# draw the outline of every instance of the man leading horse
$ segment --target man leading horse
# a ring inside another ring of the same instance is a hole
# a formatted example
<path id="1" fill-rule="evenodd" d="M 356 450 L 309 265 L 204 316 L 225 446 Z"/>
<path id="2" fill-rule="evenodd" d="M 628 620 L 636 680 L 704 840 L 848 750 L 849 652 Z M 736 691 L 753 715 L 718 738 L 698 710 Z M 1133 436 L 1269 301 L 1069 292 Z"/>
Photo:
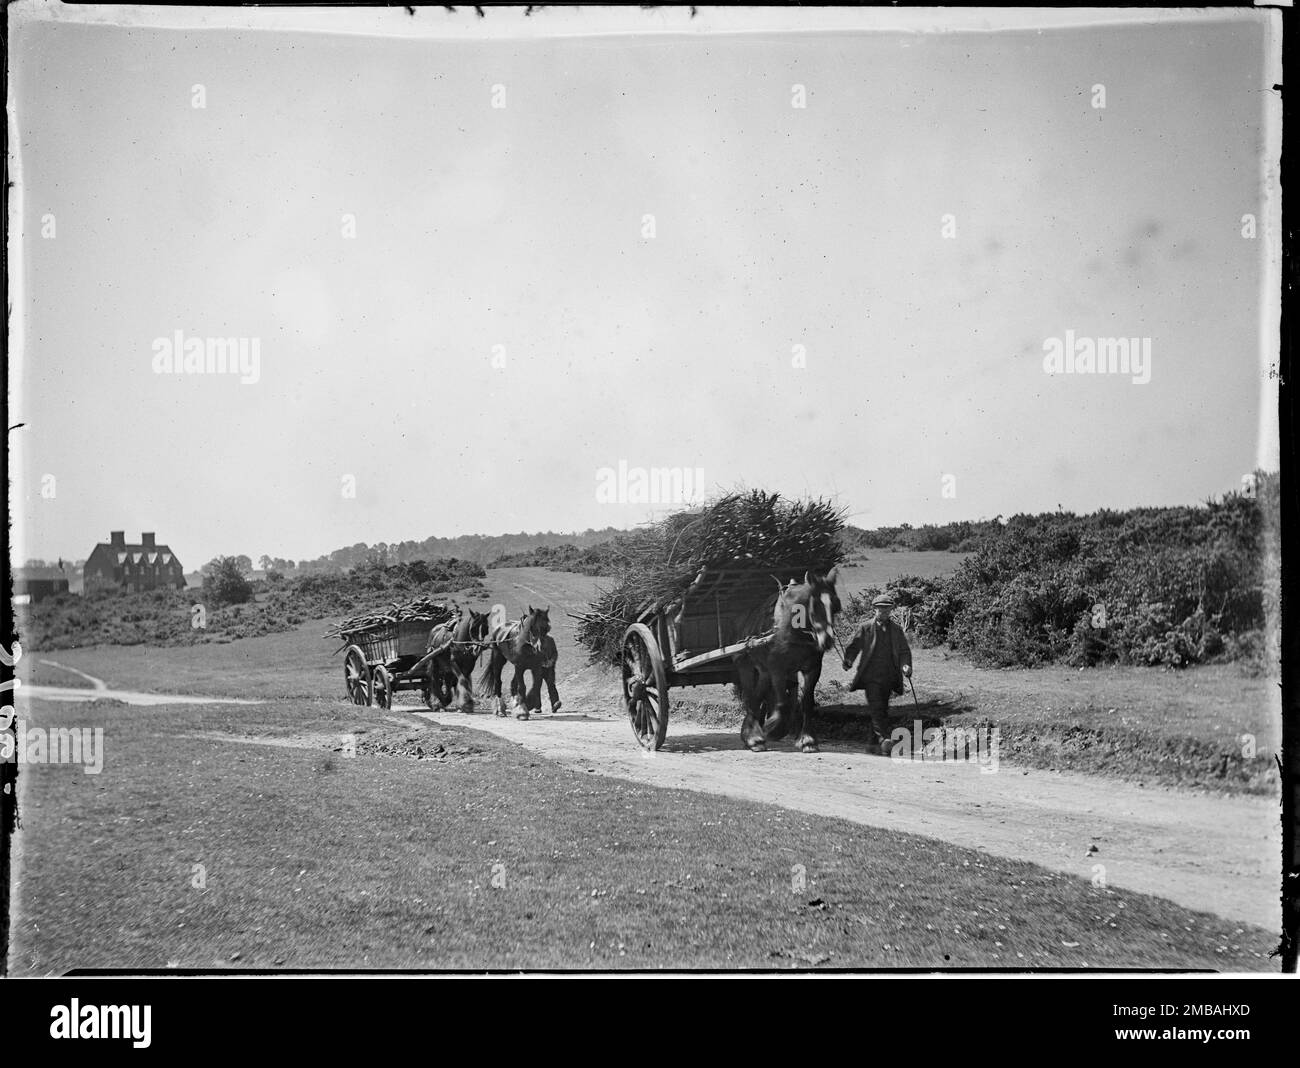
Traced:
<path id="1" fill-rule="evenodd" d="M 864 621 L 846 650 L 842 665 L 845 671 L 850 670 L 858 653 L 862 654 L 849 691 L 864 690 L 873 727 L 882 753 L 888 753 L 890 735 L 888 713 L 890 696 L 904 696 L 904 680 L 912 675 L 912 654 L 902 628 L 890 618 L 895 602 L 885 594 L 873 599 L 874 617 Z"/>

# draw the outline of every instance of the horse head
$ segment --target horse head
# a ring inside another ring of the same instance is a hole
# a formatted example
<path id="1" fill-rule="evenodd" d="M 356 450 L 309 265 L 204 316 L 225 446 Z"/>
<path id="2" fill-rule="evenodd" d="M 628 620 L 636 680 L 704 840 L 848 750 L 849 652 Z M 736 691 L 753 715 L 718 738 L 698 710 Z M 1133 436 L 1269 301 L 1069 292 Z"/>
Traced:
<path id="1" fill-rule="evenodd" d="M 783 590 L 777 599 L 774 615 L 774 627 L 778 633 L 800 630 L 808 633 L 823 654 L 833 647 L 835 639 L 835 621 L 841 609 L 841 604 L 836 590 L 837 568 L 832 568 L 827 574 L 821 575 L 811 571 L 806 572 L 803 583 L 798 585 L 792 583 Z"/>
<path id="2" fill-rule="evenodd" d="M 489 615 L 485 613 L 480 613 L 470 609 L 469 612 L 468 639 L 474 641 L 483 641 L 487 637 L 490 627 Z"/>
<path id="3" fill-rule="evenodd" d="M 520 632 L 522 640 L 530 643 L 540 649 L 542 642 L 550 634 L 549 608 L 543 609 L 535 609 L 530 605 L 521 622 Z"/>

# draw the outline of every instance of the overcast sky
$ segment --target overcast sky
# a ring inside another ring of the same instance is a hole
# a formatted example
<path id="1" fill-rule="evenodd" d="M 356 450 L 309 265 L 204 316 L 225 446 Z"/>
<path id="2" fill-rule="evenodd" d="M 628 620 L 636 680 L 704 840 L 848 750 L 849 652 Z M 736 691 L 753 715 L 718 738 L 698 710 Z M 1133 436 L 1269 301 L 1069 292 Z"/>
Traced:
<path id="1" fill-rule="evenodd" d="M 1278 350 L 1269 305 L 1266 109 L 1276 107 L 1264 15 L 1244 10 L 1236 18 L 986 33 L 836 33 L 429 40 L 298 33 L 126 28 L 35 20 L 11 27 L 11 153 L 18 153 L 23 377 L 12 400 L 18 556 L 83 558 L 111 529 L 154 530 L 191 569 L 220 552 L 311 557 L 348 544 L 457 534 L 635 525 L 650 508 L 597 501 L 597 470 L 607 466 L 703 468 L 706 484 L 836 496 L 860 525 L 935 522 L 1029 511 L 1194 503 L 1237 486 L 1271 435 L 1260 355 Z M 154 373 L 154 340 L 187 336 L 259 338 L 259 379 Z M 1150 377 L 1044 373 L 1044 342 L 1075 336 L 1150 338 Z M 1259 217 L 1258 238 L 1242 238 L 1244 214 Z"/>

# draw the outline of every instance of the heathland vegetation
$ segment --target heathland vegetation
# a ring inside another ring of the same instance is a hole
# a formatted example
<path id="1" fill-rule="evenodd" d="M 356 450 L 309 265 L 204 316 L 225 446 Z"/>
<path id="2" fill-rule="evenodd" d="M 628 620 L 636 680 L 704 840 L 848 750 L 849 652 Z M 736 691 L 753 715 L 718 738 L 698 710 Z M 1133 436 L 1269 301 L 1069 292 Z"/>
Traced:
<path id="1" fill-rule="evenodd" d="M 416 596 L 460 592 L 473 596 L 486 572 L 478 564 L 462 559 L 415 561 L 387 566 L 366 563 L 346 573 L 307 574 L 287 579 L 272 570 L 264 579 L 251 581 L 241 572 L 235 557 L 214 560 L 201 590 L 180 591 L 168 589 L 131 593 L 95 589 L 82 596 L 62 594 L 19 609 L 19 634 L 26 648 L 48 650 L 100 644 L 168 646 L 227 641 L 288 630 L 304 622 L 371 610 Z"/>
<path id="2" fill-rule="evenodd" d="M 1101 511 L 1081 516 L 1064 512 L 1014 516 L 964 543 L 973 553 L 949 576 L 933 579 L 902 575 L 888 586 L 926 646 L 946 644 L 978 664 L 1001 667 L 1056 663 L 1077 666 L 1113 663 L 1174 667 L 1228 660 L 1263 662 L 1270 620 L 1276 620 L 1280 561 L 1277 534 L 1278 476 L 1258 475 L 1253 493 L 1233 492 L 1200 506 Z M 850 627 L 867 612 L 878 587 L 857 593 L 846 605 L 845 624 Z"/>

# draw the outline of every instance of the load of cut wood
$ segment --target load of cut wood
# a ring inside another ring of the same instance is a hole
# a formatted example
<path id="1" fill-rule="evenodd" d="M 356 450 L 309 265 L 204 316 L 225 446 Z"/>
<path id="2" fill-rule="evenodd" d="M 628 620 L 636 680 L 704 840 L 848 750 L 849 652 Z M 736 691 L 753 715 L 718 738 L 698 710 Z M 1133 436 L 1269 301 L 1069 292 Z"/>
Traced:
<path id="1" fill-rule="evenodd" d="M 432 627 L 457 617 L 459 613 L 457 606 L 425 596 L 414 598 L 402 603 L 391 603 L 387 610 L 358 614 L 342 621 L 325 634 L 324 638 L 341 637 L 373 630 L 405 622 L 427 623 Z"/>
<path id="2" fill-rule="evenodd" d="M 821 499 L 789 500 L 776 493 L 757 490 L 720 496 L 698 510 L 672 514 L 661 521 L 613 539 L 613 549 L 619 570 L 614 585 L 600 590 L 575 629 L 576 640 L 590 650 L 592 661 L 619 662 L 624 631 L 648 608 L 667 604 L 682 596 L 703 567 L 804 568 L 827 571 L 843 558 L 844 511 Z"/>

